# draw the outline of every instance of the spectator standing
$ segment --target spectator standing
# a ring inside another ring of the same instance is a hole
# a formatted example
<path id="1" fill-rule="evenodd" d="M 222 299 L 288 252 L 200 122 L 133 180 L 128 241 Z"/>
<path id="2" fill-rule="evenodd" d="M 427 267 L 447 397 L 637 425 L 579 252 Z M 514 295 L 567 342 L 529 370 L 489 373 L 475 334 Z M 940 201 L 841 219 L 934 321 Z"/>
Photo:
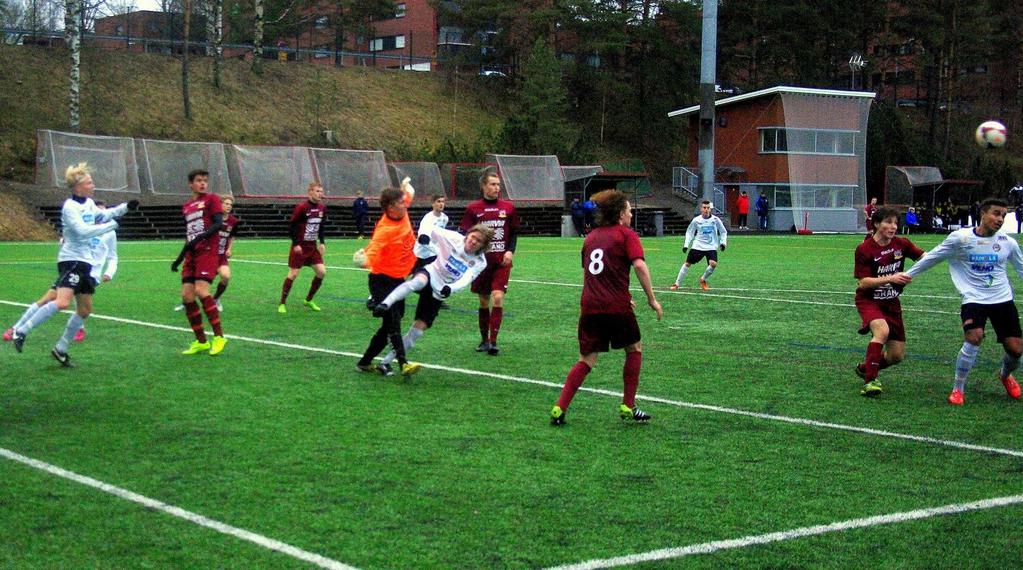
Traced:
<path id="1" fill-rule="evenodd" d="M 586 234 L 585 223 L 586 215 L 584 206 L 579 198 L 573 198 L 570 208 L 573 225 L 579 235 L 584 237 Z"/>
<path id="2" fill-rule="evenodd" d="M 739 229 L 748 229 L 748 217 L 750 206 L 749 197 L 746 191 L 742 191 L 736 202 L 738 217 L 738 225 Z"/>
<path id="3" fill-rule="evenodd" d="M 369 207 L 368 203 L 364 197 L 363 192 L 359 191 L 352 207 L 353 217 L 354 217 L 359 240 L 364 239 L 365 229 L 369 214 Z"/>
<path id="4" fill-rule="evenodd" d="M 757 214 L 759 223 L 759 230 L 768 230 L 768 219 L 769 203 L 765 193 L 761 192 L 759 197 L 755 204 Z"/>

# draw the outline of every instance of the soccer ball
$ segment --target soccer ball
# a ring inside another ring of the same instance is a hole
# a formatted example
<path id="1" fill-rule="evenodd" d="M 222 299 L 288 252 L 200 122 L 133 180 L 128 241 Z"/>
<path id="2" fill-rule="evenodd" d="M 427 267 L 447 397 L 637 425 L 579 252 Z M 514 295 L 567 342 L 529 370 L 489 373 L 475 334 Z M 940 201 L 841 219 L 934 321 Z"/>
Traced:
<path id="1" fill-rule="evenodd" d="M 978 126 L 975 132 L 975 139 L 978 145 L 984 148 L 998 148 L 1005 145 L 1007 137 L 1007 132 L 1005 126 L 999 122 L 995 121 L 987 121 Z"/>
<path id="2" fill-rule="evenodd" d="M 354 265 L 361 268 L 366 266 L 366 256 L 364 248 L 361 248 L 354 252 L 352 260 Z"/>
<path id="3" fill-rule="evenodd" d="M 406 176 L 401 182 L 400 187 L 405 193 L 409 195 L 409 200 L 414 199 L 415 194 L 415 190 L 411 183 L 411 178 Z"/>

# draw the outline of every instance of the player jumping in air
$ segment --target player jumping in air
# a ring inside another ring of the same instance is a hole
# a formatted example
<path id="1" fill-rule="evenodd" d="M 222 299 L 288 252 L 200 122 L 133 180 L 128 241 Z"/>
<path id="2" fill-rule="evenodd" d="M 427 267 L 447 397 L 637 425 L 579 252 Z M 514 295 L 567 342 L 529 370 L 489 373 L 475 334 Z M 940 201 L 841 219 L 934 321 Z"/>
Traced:
<path id="1" fill-rule="evenodd" d="M 322 283 L 326 270 L 322 256 L 325 250 L 324 236 L 326 217 L 326 206 L 324 202 L 324 189 L 320 184 L 313 182 L 308 186 L 308 200 L 296 206 L 290 219 L 290 232 L 292 243 L 288 261 L 289 271 L 283 283 L 278 312 L 282 314 L 287 313 L 286 300 L 302 266 L 312 266 L 315 274 L 303 304 L 313 311 L 320 312 L 320 307 L 312 300 Z"/>
<path id="2" fill-rule="evenodd" d="M 911 280 L 903 270 L 905 259 L 919 260 L 925 253 L 906 238 L 895 237 L 898 230 L 898 212 L 892 208 L 882 207 L 874 211 L 872 223 L 874 230 L 873 236 L 857 246 L 854 256 L 854 276 L 858 281 L 855 300 L 856 307 L 861 317 L 860 335 L 870 333 L 871 337 L 867 347 L 864 361 L 856 366 L 856 373 L 864 382 L 860 394 L 869 397 L 878 395 L 884 390 L 877 377 L 879 371 L 899 363 L 904 359 L 906 338 L 901 305 L 899 297 L 904 286 Z"/>
<path id="3" fill-rule="evenodd" d="M 1010 398 L 1017 399 L 1021 398 L 1021 390 L 1012 373 L 1018 368 L 1020 356 L 1023 352 L 1023 341 L 1018 313 L 1013 300 L 1013 291 L 1008 279 L 1006 263 L 1011 263 L 1018 276 L 1023 277 L 1023 255 L 1017 242 L 1011 237 L 1000 231 L 1008 208 L 1007 202 L 994 198 L 988 198 L 981 203 L 980 223 L 976 227 L 961 229 L 951 233 L 944 241 L 930 251 L 907 272 L 912 278 L 947 258 L 952 281 L 963 299 L 960 310 L 964 340 L 956 360 L 953 389 L 947 400 L 953 405 L 963 405 L 966 379 L 976 361 L 984 335 L 985 324 L 990 319 L 998 341 L 1003 346 L 1004 354 L 998 377 Z"/>
<path id="4" fill-rule="evenodd" d="M 190 199 L 183 205 L 182 210 L 186 226 L 186 242 L 179 256 L 171 265 L 171 270 L 175 272 L 183 265 L 181 272 L 181 295 L 187 318 L 196 338 L 182 354 L 193 355 L 207 351 L 214 356 L 222 352 L 227 342 L 223 334 L 220 316 L 216 302 L 209 290 L 219 265 L 218 247 L 219 243 L 219 232 L 223 226 L 223 209 L 219 196 L 208 191 L 208 171 L 194 170 L 188 174 L 188 183 L 192 194 Z M 202 313 L 204 312 L 214 332 L 213 340 L 208 340 L 203 327 Z"/>
<path id="5" fill-rule="evenodd" d="M 550 412 L 551 425 L 563 425 L 568 408 L 576 392 L 595 365 L 599 352 L 607 352 L 609 348 L 624 349 L 626 354 L 623 369 L 624 394 L 619 412 L 621 419 L 645 423 L 652 417 L 635 406 L 642 359 L 640 330 L 633 310 L 634 304 L 629 291 L 630 269 L 634 270 L 646 296 L 649 307 L 655 311 L 658 321 L 663 317 L 662 307 L 655 297 L 648 268 L 645 262 L 643 249 L 637 234 L 631 229 L 632 209 L 624 194 L 617 190 L 606 190 L 596 194 L 591 198 L 597 205 L 597 226 L 586 237 L 582 251 L 582 261 L 584 280 L 578 329 L 580 358 L 569 372 L 557 403 Z"/>
<path id="6" fill-rule="evenodd" d="M 690 267 L 705 257 L 707 260 L 707 268 L 700 278 L 699 283 L 702 290 L 709 290 L 708 279 L 715 270 L 718 264 L 717 257 L 717 249 L 725 251 L 727 243 L 727 231 L 719 218 L 712 214 L 713 204 L 705 199 L 701 204 L 700 215 L 694 218 L 689 225 L 686 234 L 684 245 L 682 249 L 683 253 L 688 252 L 687 258 L 681 268 L 675 281 L 669 289 L 673 291 L 678 290 Z"/>
<path id="7" fill-rule="evenodd" d="M 513 202 L 500 198 L 501 180 L 496 172 L 487 169 L 479 179 L 483 198 L 468 204 L 459 228 L 464 233 L 474 226 L 482 223 L 494 230 L 494 237 L 486 254 L 487 267 L 472 284 L 472 290 L 479 298 L 478 323 L 482 342 L 477 346 L 476 351 L 495 356 L 499 353 L 497 340 L 503 318 L 503 300 L 506 294 L 518 236 L 519 220 Z"/>
<path id="8" fill-rule="evenodd" d="M 432 262 L 416 270 L 412 278 L 394 289 L 375 309 L 375 314 L 380 315 L 396 302 L 403 300 L 413 292 L 419 293 L 414 322 L 402 340 L 406 353 L 433 323 L 437 316 L 443 300 L 468 286 L 486 267 L 485 251 L 493 237 L 493 230 L 481 224 L 472 227 L 464 237 L 459 233 L 435 227 L 428 234 L 420 234 L 418 240 L 419 245 L 431 245 L 436 253 Z M 382 359 L 381 367 L 387 376 L 391 373 L 390 364 L 397 355 L 393 350 Z"/>

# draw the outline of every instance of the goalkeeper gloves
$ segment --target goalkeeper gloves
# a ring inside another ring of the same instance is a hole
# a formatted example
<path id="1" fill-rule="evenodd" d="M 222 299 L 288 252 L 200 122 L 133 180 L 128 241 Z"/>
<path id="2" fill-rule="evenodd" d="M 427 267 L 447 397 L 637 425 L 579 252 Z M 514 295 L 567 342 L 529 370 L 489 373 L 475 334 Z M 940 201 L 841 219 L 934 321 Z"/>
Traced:
<path id="1" fill-rule="evenodd" d="M 445 298 L 449 297 L 451 293 L 451 289 L 450 286 L 446 285 L 441 288 L 440 293 L 443 298 Z"/>
<path id="2" fill-rule="evenodd" d="M 429 235 L 427 234 L 421 234 L 418 238 L 418 243 L 422 245 L 427 245 L 429 244 L 431 240 Z"/>

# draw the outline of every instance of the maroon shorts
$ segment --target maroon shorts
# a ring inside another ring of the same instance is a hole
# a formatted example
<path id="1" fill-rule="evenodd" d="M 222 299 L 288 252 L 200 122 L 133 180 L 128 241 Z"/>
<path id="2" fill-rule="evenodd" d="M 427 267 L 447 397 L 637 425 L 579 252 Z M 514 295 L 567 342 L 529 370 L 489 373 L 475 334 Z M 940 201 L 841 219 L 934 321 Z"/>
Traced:
<path id="1" fill-rule="evenodd" d="M 889 328 L 888 341 L 906 342 L 906 338 L 901 305 L 898 298 L 888 301 L 861 300 L 857 299 L 855 303 L 862 321 L 858 334 L 868 334 L 870 330 L 869 323 L 874 320 L 882 319 L 886 321 Z"/>
<path id="2" fill-rule="evenodd" d="M 316 242 L 302 242 L 299 244 L 301 248 L 301 253 L 296 254 L 294 250 L 294 245 L 291 246 L 288 263 L 289 268 L 296 269 L 306 266 L 312 266 L 324 263 Z"/>
<path id="3" fill-rule="evenodd" d="M 508 292 L 507 291 L 512 263 L 507 266 L 502 266 L 498 263 L 491 264 L 488 259 L 488 265 L 480 275 L 475 279 L 471 285 L 471 291 L 479 295 L 488 295 L 494 291 Z"/>
<path id="4" fill-rule="evenodd" d="M 597 352 L 608 352 L 609 348 L 620 349 L 639 342 L 641 338 L 639 327 L 634 313 L 605 314 L 592 314 L 580 315 L 578 326 L 579 354 L 587 354 Z"/>
<path id="5" fill-rule="evenodd" d="M 225 255 L 227 254 L 220 254 L 222 255 L 218 255 L 218 268 L 221 266 L 229 266 L 229 258 Z"/>
<path id="6" fill-rule="evenodd" d="M 201 251 L 195 251 L 186 253 L 182 268 L 182 283 L 193 283 L 196 281 L 200 281 L 212 282 L 217 274 L 217 270 L 219 266 L 219 255 L 215 249 L 209 249 Z"/>

